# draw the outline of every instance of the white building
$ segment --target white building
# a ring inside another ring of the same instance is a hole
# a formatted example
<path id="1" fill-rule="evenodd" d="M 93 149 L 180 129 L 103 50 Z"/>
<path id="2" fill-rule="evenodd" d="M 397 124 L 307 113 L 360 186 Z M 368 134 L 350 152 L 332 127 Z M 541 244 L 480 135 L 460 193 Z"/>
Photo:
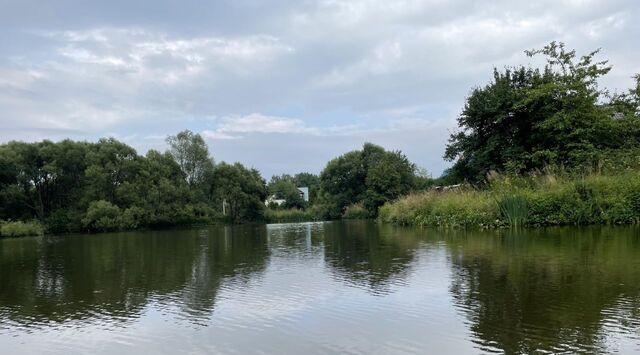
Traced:
<path id="1" fill-rule="evenodd" d="M 276 195 L 270 195 L 266 200 L 264 205 L 275 204 L 279 206 L 280 206 L 286 202 L 286 200 L 284 199 L 278 199 L 274 196 Z M 299 187 L 297 188 L 303 201 L 308 202 L 309 200 L 309 188 L 307 187 Z"/>
<path id="2" fill-rule="evenodd" d="M 309 188 L 307 187 L 300 187 L 296 188 L 299 190 L 301 196 L 305 202 L 308 202 L 309 200 Z"/>

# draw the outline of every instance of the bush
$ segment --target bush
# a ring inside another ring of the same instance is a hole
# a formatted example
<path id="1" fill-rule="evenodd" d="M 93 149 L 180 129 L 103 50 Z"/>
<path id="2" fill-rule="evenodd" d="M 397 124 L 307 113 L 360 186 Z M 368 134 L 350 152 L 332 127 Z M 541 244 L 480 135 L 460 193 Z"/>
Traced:
<path id="1" fill-rule="evenodd" d="M 120 208 L 105 200 L 100 200 L 91 202 L 88 208 L 85 216 L 82 221 L 84 227 L 91 231 L 110 231 L 120 229 L 121 212 Z"/>
<path id="2" fill-rule="evenodd" d="M 35 236 L 44 235 L 44 228 L 39 222 L 35 221 L 28 222 L 16 221 L 0 221 L 0 236 L 5 237 Z"/>
<path id="3" fill-rule="evenodd" d="M 118 226 L 123 229 L 136 229 L 146 225 L 149 219 L 148 214 L 145 210 L 139 207 L 134 206 L 124 210 L 118 219 Z"/>
<path id="4" fill-rule="evenodd" d="M 349 206 L 345 209 L 345 211 L 342 216 L 343 219 L 366 219 L 370 218 L 370 214 L 368 210 L 364 207 L 363 203 L 356 203 Z"/>
<path id="5" fill-rule="evenodd" d="M 483 193 L 470 188 L 465 188 L 460 190 L 442 192 L 430 191 L 410 195 L 395 202 L 382 207 L 379 212 L 379 218 L 384 222 L 406 225 L 432 226 L 443 227 L 478 227 L 483 228 L 495 226 L 501 223 L 499 210 L 496 202 L 489 194 Z"/>

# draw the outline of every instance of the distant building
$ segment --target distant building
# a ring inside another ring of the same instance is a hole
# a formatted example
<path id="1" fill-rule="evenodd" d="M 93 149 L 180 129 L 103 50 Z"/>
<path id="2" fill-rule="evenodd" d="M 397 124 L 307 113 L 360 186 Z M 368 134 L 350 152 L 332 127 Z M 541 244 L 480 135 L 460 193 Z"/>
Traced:
<path id="1" fill-rule="evenodd" d="M 614 112 L 612 115 L 613 119 L 619 120 L 624 118 L 624 116 L 625 116 L 623 112 Z"/>
<path id="2" fill-rule="evenodd" d="M 271 204 L 275 204 L 279 206 L 280 206 L 286 202 L 286 200 L 284 199 L 277 199 L 276 200 L 275 195 L 270 195 L 265 201 L 265 205 L 269 206 Z"/>
<path id="3" fill-rule="evenodd" d="M 305 202 L 308 202 L 309 200 L 309 188 L 307 187 L 300 187 L 296 188 L 299 190 L 301 196 Z"/>
<path id="4" fill-rule="evenodd" d="M 286 201 L 285 199 L 277 199 L 275 195 L 271 195 L 266 199 L 264 203 L 268 206 L 271 204 L 275 204 L 279 206 L 283 205 Z M 309 200 L 309 188 L 307 187 L 299 187 L 296 189 L 298 189 L 300 196 L 303 200 L 303 201 L 308 202 Z"/>

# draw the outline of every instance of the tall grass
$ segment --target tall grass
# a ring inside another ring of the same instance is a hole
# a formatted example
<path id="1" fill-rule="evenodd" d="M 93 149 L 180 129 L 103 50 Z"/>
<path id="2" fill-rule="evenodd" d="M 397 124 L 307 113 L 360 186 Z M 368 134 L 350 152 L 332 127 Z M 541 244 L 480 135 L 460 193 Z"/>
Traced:
<path id="1" fill-rule="evenodd" d="M 265 218 L 268 223 L 276 223 L 299 222 L 311 221 L 315 220 L 314 216 L 311 212 L 303 210 L 297 209 L 267 209 L 265 213 Z"/>
<path id="2" fill-rule="evenodd" d="M 509 195 L 505 196 L 497 202 L 501 213 L 501 217 L 511 226 L 520 226 L 525 224 L 527 220 L 528 214 L 528 204 L 526 198 L 520 195 Z"/>
<path id="3" fill-rule="evenodd" d="M 397 224 L 431 226 L 489 228 L 507 226 L 536 226 L 602 224 L 632 224 L 640 222 L 640 173 L 636 170 L 626 170 L 616 174 L 601 174 L 593 173 L 581 176 L 572 176 L 559 170 L 520 177 L 496 177 L 483 190 L 466 187 L 459 190 L 442 192 L 428 191 L 410 195 L 381 207 L 379 217 L 380 221 Z"/>

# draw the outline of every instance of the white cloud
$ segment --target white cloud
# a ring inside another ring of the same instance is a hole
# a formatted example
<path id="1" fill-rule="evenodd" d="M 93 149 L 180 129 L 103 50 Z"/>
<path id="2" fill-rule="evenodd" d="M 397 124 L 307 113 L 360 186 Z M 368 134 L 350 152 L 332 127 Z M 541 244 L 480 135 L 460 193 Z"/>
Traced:
<path id="1" fill-rule="evenodd" d="M 268 116 L 256 113 L 254 113 L 244 116 L 231 117 L 225 118 L 223 124 L 218 128 L 222 131 L 236 133 L 247 133 L 251 132 L 266 133 L 301 133 L 308 132 L 308 129 L 302 120 L 282 117 Z"/>
<path id="2" fill-rule="evenodd" d="M 213 140 L 220 139 L 238 139 L 243 138 L 242 134 L 294 134 L 317 135 L 349 135 L 355 133 L 359 129 L 359 125 L 349 125 L 322 127 L 318 127 L 308 126 L 302 119 L 264 115 L 259 113 L 253 113 L 243 116 L 237 116 L 225 117 L 221 119 L 221 123 L 214 130 L 208 129 L 202 131 L 201 134 L 205 137 Z"/>

